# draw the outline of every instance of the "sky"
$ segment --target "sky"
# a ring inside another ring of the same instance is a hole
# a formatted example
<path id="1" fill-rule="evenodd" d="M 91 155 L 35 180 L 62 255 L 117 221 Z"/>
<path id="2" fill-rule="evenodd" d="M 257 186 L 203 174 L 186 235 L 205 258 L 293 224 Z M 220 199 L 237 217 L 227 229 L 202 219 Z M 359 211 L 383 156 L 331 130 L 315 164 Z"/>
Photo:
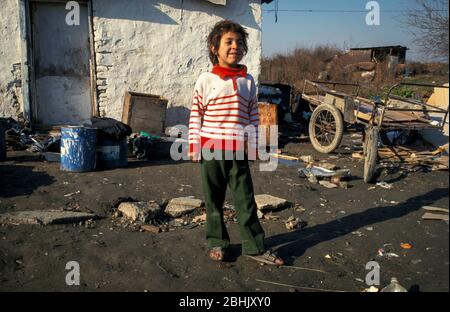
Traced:
<path id="1" fill-rule="evenodd" d="M 278 23 L 275 22 L 275 13 L 268 10 L 275 10 L 275 2 L 263 5 L 263 20 L 262 24 L 263 32 L 262 38 L 263 42 L 263 56 L 268 57 L 278 53 L 284 54 L 298 47 L 313 47 L 319 45 L 330 44 L 342 49 L 354 47 L 382 46 L 387 45 L 403 45 L 410 49 L 407 53 L 407 59 L 412 60 L 424 59 L 413 42 L 412 37 L 407 29 L 403 28 L 400 21 L 404 10 L 413 9 L 416 5 L 414 0 L 377 0 L 380 7 L 380 26 L 370 26 L 366 24 L 366 16 L 369 12 L 366 8 L 367 0 L 279 0 Z M 313 10 L 313 12 L 286 12 L 282 10 Z M 351 12 L 334 12 L 336 11 L 353 11 Z M 325 9 L 332 12 L 323 12 Z"/>

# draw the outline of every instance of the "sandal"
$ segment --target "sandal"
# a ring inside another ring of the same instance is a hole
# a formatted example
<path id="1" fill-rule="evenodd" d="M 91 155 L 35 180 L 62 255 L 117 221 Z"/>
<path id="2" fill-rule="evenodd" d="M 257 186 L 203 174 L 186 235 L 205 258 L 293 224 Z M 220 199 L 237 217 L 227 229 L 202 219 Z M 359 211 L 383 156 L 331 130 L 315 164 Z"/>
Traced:
<path id="1" fill-rule="evenodd" d="M 213 261 L 218 261 L 220 262 L 225 260 L 227 253 L 227 249 L 222 247 L 214 247 L 210 249 L 209 255 L 210 259 L 215 260 Z"/>
<path id="2" fill-rule="evenodd" d="M 276 253 L 270 251 L 266 251 L 266 252 L 260 255 L 245 255 L 248 257 L 262 263 L 271 265 L 282 266 L 284 265 L 284 260 L 279 257 L 278 257 Z"/>

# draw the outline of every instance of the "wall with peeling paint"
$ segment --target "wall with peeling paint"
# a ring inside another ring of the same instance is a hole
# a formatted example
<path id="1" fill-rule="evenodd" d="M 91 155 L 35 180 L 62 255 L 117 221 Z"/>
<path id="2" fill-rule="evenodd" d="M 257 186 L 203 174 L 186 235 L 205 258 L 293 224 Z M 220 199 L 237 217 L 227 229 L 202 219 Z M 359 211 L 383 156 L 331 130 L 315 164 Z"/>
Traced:
<path id="1" fill-rule="evenodd" d="M 10 0 L 1 2 L 0 17 L 0 117 L 16 117 L 22 110 L 22 102 L 21 78 L 21 64 L 20 41 L 20 30 L 18 1 Z"/>
<path id="2" fill-rule="evenodd" d="M 257 80 L 259 76 L 261 56 L 261 0 L 228 0 L 226 6 L 217 5 L 201 0 L 92 0 L 98 107 L 100 116 L 104 116 L 121 119 L 125 92 L 130 91 L 160 95 L 169 100 L 166 122 L 166 126 L 187 122 L 190 111 L 193 88 L 196 80 L 201 73 L 210 70 L 211 66 L 206 45 L 206 39 L 213 25 L 223 19 L 231 19 L 243 25 L 249 31 L 249 53 L 243 61 Z M 16 116 L 22 109 L 22 98 L 20 90 L 21 79 L 20 74 L 19 18 L 17 0 L 3 0 L 0 12 L 0 116 Z"/>
<path id="3" fill-rule="evenodd" d="M 249 54 L 243 62 L 249 67 L 249 71 L 257 78 L 260 72 L 261 44 L 261 6 L 259 0 L 229 0 L 225 7 L 198 0 L 185 0 L 182 9 L 180 0 L 162 0 L 158 1 L 146 0 L 122 0 L 111 2 L 107 0 L 94 0 L 93 4 L 94 16 L 94 33 L 96 56 L 100 114 L 115 118 L 121 118 L 124 95 L 126 90 L 161 95 L 169 100 L 166 126 L 186 121 L 191 105 L 191 97 L 196 79 L 201 73 L 210 69 L 206 39 L 212 27 L 217 21 L 227 18 L 237 21 L 247 28 L 250 34 L 249 47 Z"/>

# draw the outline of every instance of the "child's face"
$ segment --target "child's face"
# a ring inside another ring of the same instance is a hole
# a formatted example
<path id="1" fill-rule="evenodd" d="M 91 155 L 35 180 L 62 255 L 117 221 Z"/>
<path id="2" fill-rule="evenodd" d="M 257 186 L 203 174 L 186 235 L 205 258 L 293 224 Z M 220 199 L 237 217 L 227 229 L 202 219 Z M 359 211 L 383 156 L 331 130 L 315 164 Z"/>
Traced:
<path id="1" fill-rule="evenodd" d="M 227 32 L 222 35 L 220 42 L 219 48 L 217 52 L 219 66 L 226 67 L 236 67 L 242 59 L 244 55 L 244 43 L 241 35 L 237 33 L 231 32 Z"/>

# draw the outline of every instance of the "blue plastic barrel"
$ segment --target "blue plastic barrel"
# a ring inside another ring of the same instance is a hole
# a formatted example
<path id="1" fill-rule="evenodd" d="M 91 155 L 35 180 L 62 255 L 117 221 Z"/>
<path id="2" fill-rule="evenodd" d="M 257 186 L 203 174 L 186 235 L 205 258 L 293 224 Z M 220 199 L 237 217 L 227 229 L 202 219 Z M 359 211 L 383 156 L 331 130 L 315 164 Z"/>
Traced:
<path id="1" fill-rule="evenodd" d="M 5 130 L 1 124 L 0 125 L 0 161 L 7 159 L 6 158 L 6 145 Z"/>
<path id="2" fill-rule="evenodd" d="M 82 127 L 76 126 L 72 126 L 70 127 L 65 127 L 61 128 L 61 170 L 75 172 L 86 172 L 95 170 L 96 164 L 96 153 L 97 131 L 95 128 Z"/>
<path id="3" fill-rule="evenodd" d="M 118 142 L 104 139 L 99 139 L 97 143 L 97 168 L 104 169 L 111 169 L 125 167 L 128 165 L 128 148 L 127 139 Z"/>

